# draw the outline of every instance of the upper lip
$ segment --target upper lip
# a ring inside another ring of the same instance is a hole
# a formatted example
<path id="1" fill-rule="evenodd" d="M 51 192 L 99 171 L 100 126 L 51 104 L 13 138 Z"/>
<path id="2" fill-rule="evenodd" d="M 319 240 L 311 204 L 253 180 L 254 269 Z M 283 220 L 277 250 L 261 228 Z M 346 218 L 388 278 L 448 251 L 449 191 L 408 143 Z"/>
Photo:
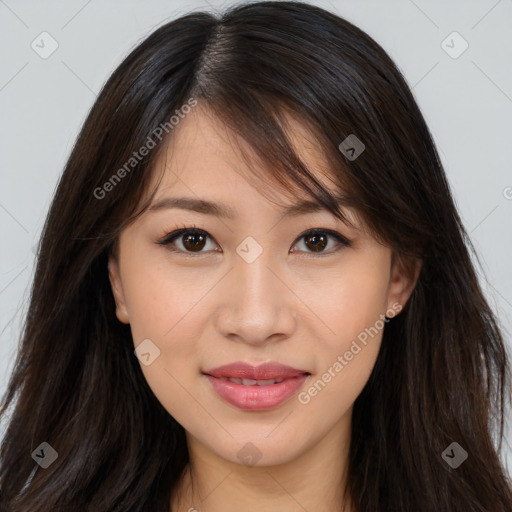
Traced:
<path id="1" fill-rule="evenodd" d="M 275 362 L 269 362 L 256 366 L 243 362 L 237 362 L 225 365 L 203 372 L 204 374 L 219 378 L 221 377 L 260 380 L 273 379 L 286 379 L 310 373 L 304 370 L 301 370 Z"/>

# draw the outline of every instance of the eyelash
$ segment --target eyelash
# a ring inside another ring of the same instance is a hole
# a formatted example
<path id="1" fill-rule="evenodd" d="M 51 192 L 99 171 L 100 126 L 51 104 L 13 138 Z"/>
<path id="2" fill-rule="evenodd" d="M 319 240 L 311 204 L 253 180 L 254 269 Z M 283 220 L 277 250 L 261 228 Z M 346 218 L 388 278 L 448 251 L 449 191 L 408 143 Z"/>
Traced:
<path id="1" fill-rule="evenodd" d="M 193 225 L 192 227 L 188 226 L 184 226 L 167 234 L 160 240 L 156 243 L 159 245 L 166 246 L 170 251 L 194 257 L 200 256 L 210 251 L 194 252 L 178 249 L 171 247 L 171 244 L 181 236 L 187 234 L 196 234 L 205 236 L 207 239 L 214 240 L 207 232 Z M 309 255 L 318 256 L 327 256 L 337 252 L 343 248 L 351 246 L 351 242 L 340 234 L 329 229 L 314 228 L 306 231 L 299 236 L 294 243 L 294 245 L 306 236 L 323 234 L 334 238 L 340 245 L 334 249 L 327 252 L 321 252 L 317 253 L 310 251 L 298 251 L 300 252 L 304 252 Z"/>

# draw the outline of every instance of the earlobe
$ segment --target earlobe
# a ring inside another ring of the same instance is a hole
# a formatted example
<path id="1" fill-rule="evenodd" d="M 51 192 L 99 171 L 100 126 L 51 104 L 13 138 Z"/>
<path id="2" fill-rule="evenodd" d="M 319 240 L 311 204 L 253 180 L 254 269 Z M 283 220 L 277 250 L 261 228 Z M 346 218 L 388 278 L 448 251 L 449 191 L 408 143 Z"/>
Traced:
<path id="1" fill-rule="evenodd" d="M 400 256 L 396 256 L 392 258 L 391 273 L 388 294 L 388 308 L 396 309 L 396 304 L 400 305 L 399 312 L 404 308 L 412 293 L 417 282 L 421 270 L 422 262 L 418 259 L 409 259 L 405 260 Z"/>
<path id="2" fill-rule="evenodd" d="M 110 283 L 116 306 L 116 315 L 119 321 L 125 324 L 129 324 L 129 317 L 125 301 L 120 275 L 118 263 L 113 255 L 110 255 L 108 262 L 108 270 Z"/>

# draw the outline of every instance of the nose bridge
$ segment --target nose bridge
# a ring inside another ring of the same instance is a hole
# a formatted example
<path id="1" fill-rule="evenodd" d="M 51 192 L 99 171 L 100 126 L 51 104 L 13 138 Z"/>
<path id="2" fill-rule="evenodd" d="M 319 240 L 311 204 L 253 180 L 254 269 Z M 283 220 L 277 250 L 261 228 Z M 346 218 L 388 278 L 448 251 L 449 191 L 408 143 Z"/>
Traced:
<path id="1" fill-rule="evenodd" d="M 282 290 L 278 290 L 276 274 L 270 270 L 270 259 L 267 254 L 262 254 L 253 261 L 249 262 L 240 257 L 236 263 L 233 276 L 234 280 L 233 284 L 235 293 L 238 297 L 240 304 L 247 306 L 251 305 L 257 308 L 262 304 L 272 305 L 273 298 L 277 295 L 282 295 Z M 282 283 L 278 283 L 283 287 Z"/>
<path id="2" fill-rule="evenodd" d="M 237 256 L 234 259 L 234 286 L 238 288 L 237 292 L 240 296 L 240 300 L 252 302 L 261 302 L 270 303 L 271 299 L 270 295 L 272 291 L 281 291 L 282 285 L 270 268 L 274 266 L 271 250 L 264 248 L 253 236 L 248 236 L 240 243 L 236 249 Z"/>
<path id="3" fill-rule="evenodd" d="M 236 256 L 233 269 L 228 280 L 223 303 L 224 307 L 220 328 L 225 335 L 235 335 L 247 342 L 255 344 L 261 343 L 274 334 L 283 334 L 290 335 L 294 327 L 293 303 L 291 299 L 293 295 L 282 281 L 277 276 L 278 270 L 273 268 L 270 252 L 262 251 L 255 257 L 254 248 L 249 243 L 249 251 Z M 242 249 L 247 247 L 242 243 Z M 245 258 L 248 253 L 251 257 Z"/>

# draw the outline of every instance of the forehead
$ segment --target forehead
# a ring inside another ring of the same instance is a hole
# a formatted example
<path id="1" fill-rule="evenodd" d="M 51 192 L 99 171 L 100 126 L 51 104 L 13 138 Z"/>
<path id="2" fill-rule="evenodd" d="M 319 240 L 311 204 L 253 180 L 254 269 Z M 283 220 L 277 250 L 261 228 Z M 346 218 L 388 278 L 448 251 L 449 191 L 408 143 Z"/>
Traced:
<path id="1" fill-rule="evenodd" d="M 207 107 L 200 104 L 183 118 L 171 133 L 156 163 L 155 175 L 160 179 L 157 192 L 157 197 L 165 190 L 177 190 L 188 191 L 191 195 L 196 191 L 207 192 L 212 195 L 217 192 L 234 199 L 249 185 L 271 201 L 283 204 L 293 202 L 298 198 L 315 200 L 289 177 L 285 186 L 276 179 L 276 172 L 268 162 L 263 162 L 248 141 L 229 127 Z M 285 124 L 283 128 L 295 153 L 325 188 L 336 194 L 341 194 L 340 186 L 330 167 L 318 141 L 304 123 L 288 113 L 284 113 Z"/>

